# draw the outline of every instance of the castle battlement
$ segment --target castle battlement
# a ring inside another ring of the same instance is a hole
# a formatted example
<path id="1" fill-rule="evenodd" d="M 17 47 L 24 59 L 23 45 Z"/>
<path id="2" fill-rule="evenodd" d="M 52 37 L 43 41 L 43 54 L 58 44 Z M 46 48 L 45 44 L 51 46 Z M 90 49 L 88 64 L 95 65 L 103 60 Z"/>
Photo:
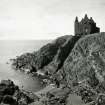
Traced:
<path id="1" fill-rule="evenodd" d="M 91 16 L 90 19 L 88 18 L 87 13 L 84 18 L 83 17 L 81 21 L 78 20 L 78 17 L 76 17 L 74 24 L 74 29 L 75 35 L 85 35 L 89 34 L 98 33 L 100 32 L 100 28 L 96 26 L 96 24 L 92 18 Z"/>

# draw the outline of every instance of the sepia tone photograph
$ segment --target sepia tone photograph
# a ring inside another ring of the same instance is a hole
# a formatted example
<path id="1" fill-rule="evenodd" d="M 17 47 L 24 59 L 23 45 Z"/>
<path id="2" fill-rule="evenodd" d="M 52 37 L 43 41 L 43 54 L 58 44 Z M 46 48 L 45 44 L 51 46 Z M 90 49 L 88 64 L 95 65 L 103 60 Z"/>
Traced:
<path id="1" fill-rule="evenodd" d="M 105 13 L 105 0 L 0 0 L 0 105 L 105 105 Z"/>

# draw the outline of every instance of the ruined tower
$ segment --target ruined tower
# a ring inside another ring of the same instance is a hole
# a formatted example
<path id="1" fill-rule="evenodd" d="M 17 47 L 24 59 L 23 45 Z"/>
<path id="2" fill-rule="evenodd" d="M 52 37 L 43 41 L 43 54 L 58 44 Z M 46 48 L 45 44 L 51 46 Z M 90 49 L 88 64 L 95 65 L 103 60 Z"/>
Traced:
<path id="1" fill-rule="evenodd" d="M 88 18 L 87 13 L 84 18 L 79 22 L 78 17 L 76 17 L 74 24 L 74 29 L 75 35 L 85 35 L 89 34 L 98 33 L 100 32 L 100 28 L 96 26 L 96 24 L 92 18 L 91 16 L 90 19 Z"/>

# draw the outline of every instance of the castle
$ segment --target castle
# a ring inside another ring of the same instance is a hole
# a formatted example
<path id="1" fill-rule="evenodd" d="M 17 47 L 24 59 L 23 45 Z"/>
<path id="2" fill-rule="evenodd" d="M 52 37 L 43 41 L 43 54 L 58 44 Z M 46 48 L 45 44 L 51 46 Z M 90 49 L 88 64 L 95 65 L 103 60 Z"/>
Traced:
<path id="1" fill-rule="evenodd" d="M 91 16 L 90 19 L 88 18 L 87 13 L 84 18 L 83 18 L 79 23 L 78 18 L 77 16 L 74 23 L 74 29 L 75 35 L 85 35 L 89 34 L 98 33 L 100 32 L 100 28 L 96 26 L 96 24 L 92 18 Z"/>

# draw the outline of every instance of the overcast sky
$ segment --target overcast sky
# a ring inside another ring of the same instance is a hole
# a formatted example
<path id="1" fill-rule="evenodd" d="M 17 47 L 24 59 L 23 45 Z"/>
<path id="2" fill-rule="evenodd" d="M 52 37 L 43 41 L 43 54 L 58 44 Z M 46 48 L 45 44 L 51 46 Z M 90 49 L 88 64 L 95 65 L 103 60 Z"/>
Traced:
<path id="1" fill-rule="evenodd" d="M 80 20 L 83 17 L 86 12 L 90 18 L 91 17 L 91 15 L 96 22 L 98 27 L 99 26 L 101 29 L 101 31 L 105 31 L 105 0 L 0 0 L 0 38 L 13 39 L 37 39 L 52 39 L 62 35 L 71 34 L 75 33 L 74 32 L 74 23 L 73 23 L 76 16 L 78 16 Z"/>

